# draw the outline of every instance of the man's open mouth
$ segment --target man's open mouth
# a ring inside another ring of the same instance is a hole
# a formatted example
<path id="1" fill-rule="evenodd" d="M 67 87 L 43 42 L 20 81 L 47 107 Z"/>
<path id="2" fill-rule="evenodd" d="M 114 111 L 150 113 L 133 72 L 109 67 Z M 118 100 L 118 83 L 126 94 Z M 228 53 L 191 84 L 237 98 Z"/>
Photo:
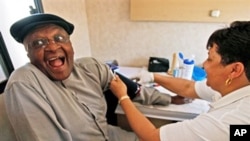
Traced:
<path id="1" fill-rule="evenodd" d="M 65 59 L 65 57 L 61 56 L 63 57 L 57 57 L 51 58 L 47 61 L 47 65 L 48 64 L 53 67 L 59 67 L 63 65 L 64 65 Z"/>

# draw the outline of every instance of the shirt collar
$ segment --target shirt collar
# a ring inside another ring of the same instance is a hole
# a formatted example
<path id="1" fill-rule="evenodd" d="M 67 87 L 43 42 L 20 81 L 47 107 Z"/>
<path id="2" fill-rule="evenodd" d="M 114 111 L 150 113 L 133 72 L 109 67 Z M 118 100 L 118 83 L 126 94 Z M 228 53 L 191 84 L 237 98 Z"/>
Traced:
<path id="1" fill-rule="evenodd" d="M 210 104 L 211 108 L 219 108 L 232 103 L 241 99 L 245 97 L 250 96 L 250 85 L 243 87 L 228 94 L 224 96 L 218 100 Z"/>

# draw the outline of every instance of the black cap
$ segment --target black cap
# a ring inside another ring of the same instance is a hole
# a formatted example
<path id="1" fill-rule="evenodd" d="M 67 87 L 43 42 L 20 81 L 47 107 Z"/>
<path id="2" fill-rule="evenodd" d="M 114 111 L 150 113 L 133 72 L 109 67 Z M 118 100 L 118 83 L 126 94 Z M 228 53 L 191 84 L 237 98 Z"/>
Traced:
<path id="1" fill-rule="evenodd" d="M 39 25 L 50 24 L 55 24 L 65 29 L 65 30 L 69 35 L 72 34 L 72 33 L 74 29 L 74 25 L 70 23 L 62 18 L 52 14 L 39 13 L 37 14 L 31 15 L 20 20 L 16 22 L 11 26 L 10 31 L 10 32 L 13 37 L 17 42 L 22 43 L 26 35 L 28 35 L 33 29 Z"/>

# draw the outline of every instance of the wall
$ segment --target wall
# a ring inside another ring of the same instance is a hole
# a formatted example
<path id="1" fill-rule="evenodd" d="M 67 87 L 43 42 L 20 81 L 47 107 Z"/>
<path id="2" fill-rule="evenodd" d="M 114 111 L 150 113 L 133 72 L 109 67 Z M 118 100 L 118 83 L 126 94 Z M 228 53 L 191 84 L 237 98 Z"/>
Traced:
<path id="1" fill-rule="evenodd" d="M 135 22 L 130 20 L 130 8 L 129 10 L 130 0 L 86 0 L 86 6 L 88 22 L 91 51 L 92 56 L 104 61 L 106 60 L 117 59 L 120 65 L 131 66 L 143 66 L 147 65 L 148 58 L 151 56 L 157 56 L 169 58 L 170 62 L 172 59 L 172 54 L 175 52 L 183 52 L 186 57 L 193 53 L 196 57 L 196 63 L 200 65 L 207 56 L 206 46 L 206 42 L 210 34 L 217 29 L 225 26 L 225 23 L 202 23 L 180 22 Z"/>
<path id="2" fill-rule="evenodd" d="M 61 16 L 75 25 L 75 30 L 71 36 L 71 40 L 74 48 L 75 54 L 75 58 L 78 58 L 84 56 L 91 56 L 91 50 L 89 42 L 88 28 L 86 15 L 85 4 L 85 0 L 42 0 L 44 11 L 46 13 L 52 13 Z"/>
<path id="3" fill-rule="evenodd" d="M 117 59 L 120 65 L 127 66 L 146 66 L 148 62 L 148 58 L 151 56 L 156 56 L 169 58 L 170 62 L 172 61 L 172 53 L 182 51 L 186 57 L 192 54 L 196 55 L 196 63 L 200 65 L 207 56 L 207 53 L 205 47 L 207 39 L 212 32 L 217 29 L 225 26 L 225 23 L 202 23 L 180 22 L 137 22 L 131 21 L 129 16 L 130 14 L 130 0 L 59 0 L 61 1 L 42 0 L 44 6 L 45 12 L 54 13 L 61 16 L 75 24 L 76 28 L 72 36 L 72 40 L 75 51 L 75 59 L 84 56 L 93 56 L 103 61 Z M 24 64 L 27 60 L 26 52 L 24 54 L 24 48 L 17 46 L 23 46 L 17 43 L 10 37 L 7 43 L 11 58 L 15 57 L 14 59 L 15 63 L 14 64 L 16 68 Z M 11 17 L 5 15 L 6 19 Z"/>

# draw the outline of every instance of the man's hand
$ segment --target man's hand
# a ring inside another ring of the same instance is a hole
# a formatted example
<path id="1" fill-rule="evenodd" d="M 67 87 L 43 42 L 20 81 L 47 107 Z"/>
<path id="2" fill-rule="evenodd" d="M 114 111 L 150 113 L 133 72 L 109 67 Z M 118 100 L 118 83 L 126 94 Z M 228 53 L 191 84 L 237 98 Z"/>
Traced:
<path id="1" fill-rule="evenodd" d="M 186 98 L 178 95 L 176 96 L 172 96 L 171 103 L 173 104 L 177 104 L 177 105 L 190 103 L 194 100 L 190 98 Z"/>

